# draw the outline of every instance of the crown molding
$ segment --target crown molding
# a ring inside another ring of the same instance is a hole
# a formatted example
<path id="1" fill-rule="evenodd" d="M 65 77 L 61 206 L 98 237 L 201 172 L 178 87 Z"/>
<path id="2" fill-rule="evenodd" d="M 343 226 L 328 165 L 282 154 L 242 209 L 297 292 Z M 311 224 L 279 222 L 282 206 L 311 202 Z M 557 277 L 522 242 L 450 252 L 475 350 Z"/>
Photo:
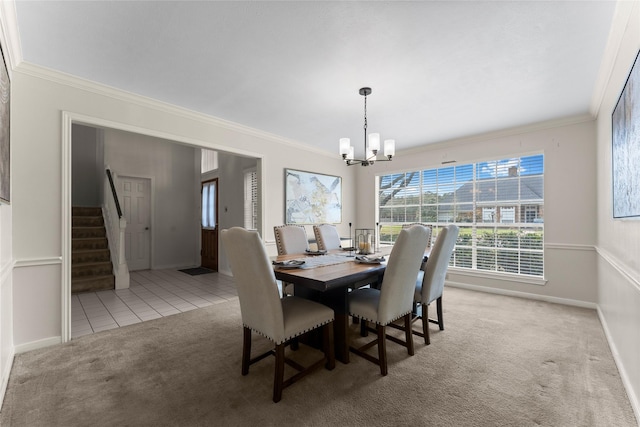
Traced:
<path id="1" fill-rule="evenodd" d="M 23 61 L 15 70 L 20 73 L 84 91 L 107 97 L 120 101 L 198 122 L 209 126 L 213 126 L 280 144 L 293 148 L 299 149 L 328 157 L 333 157 L 331 153 L 309 146 L 298 141 L 289 139 L 257 129 L 174 105 L 105 85 Z"/>
<path id="2" fill-rule="evenodd" d="M 22 62 L 22 56 L 21 47 L 15 3 L 13 0 L 4 0 L 0 2 L 0 40 L 4 53 L 4 58 L 7 63 L 7 67 L 10 79 L 12 78 L 12 71 L 16 66 Z"/>
<path id="3" fill-rule="evenodd" d="M 590 112 L 596 118 L 602 106 L 607 88 L 611 82 L 614 68 L 619 55 L 624 36 L 631 22 L 632 17 L 640 13 L 640 11 L 633 10 L 640 8 L 640 2 L 636 1 L 618 1 L 616 5 L 608 39 L 598 73 L 594 88 L 590 106 Z"/>

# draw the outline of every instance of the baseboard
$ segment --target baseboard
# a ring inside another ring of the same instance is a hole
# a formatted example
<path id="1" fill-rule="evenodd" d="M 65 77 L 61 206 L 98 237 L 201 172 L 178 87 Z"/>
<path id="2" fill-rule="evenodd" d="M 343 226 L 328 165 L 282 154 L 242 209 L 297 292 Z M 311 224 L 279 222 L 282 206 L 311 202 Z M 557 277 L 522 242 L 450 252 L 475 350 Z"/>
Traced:
<path id="1" fill-rule="evenodd" d="M 523 292 L 503 289 L 467 284 L 458 282 L 446 281 L 446 285 L 448 286 L 483 292 L 529 299 L 543 301 L 553 303 L 592 309 L 597 309 L 597 305 L 596 303 L 570 299 L 549 296 Z"/>
<path id="2" fill-rule="evenodd" d="M 191 268 L 195 268 L 200 266 L 200 265 L 199 261 L 198 263 L 184 264 L 185 263 L 175 264 L 157 265 L 153 265 L 150 270 L 177 270 Z"/>
<path id="3" fill-rule="evenodd" d="M 14 349 L 12 348 L 6 363 L 2 370 L 2 380 L 0 384 L 0 409 L 2 406 L 8 385 L 10 375 L 15 355 Z"/>
<path id="4" fill-rule="evenodd" d="M 597 310 L 598 316 L 604 331 L 604 333 L 613 356 L 614 361 L 616 365 L 634 413 L 639 426 L 640 427 L 640 400 L 634 391 L 626 370 L 621 360 L 616 346 L 612 336 L 611 335 L 605 317 L 598 305 Z"/>
<path id="5" fill-rule="evenodd" d="M 233 277 L 233 275 L 230 269 L 226 268 L 223 268 L 218 270 L 218 273 L 222 274 L 226 276 Z"/>
<path id="6" fill-rule="evenodd" d="M 48 347 L 62 343 L 62 339 L 59 335 L 58 337 L 52 337 L 15 346 L 15 354 L 18 354 L 42 348 Z"/>

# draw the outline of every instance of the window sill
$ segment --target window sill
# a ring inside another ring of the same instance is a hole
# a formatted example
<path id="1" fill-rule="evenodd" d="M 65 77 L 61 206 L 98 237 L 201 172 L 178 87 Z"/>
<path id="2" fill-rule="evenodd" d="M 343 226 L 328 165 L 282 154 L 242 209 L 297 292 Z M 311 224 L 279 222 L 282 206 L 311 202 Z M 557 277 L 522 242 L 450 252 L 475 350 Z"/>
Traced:
<path id="1" fill-rule="evenodd" d="M 527 276 L 509 273 L 500 273 L 489 271 L 475 270 L 453 267 L 449 267 L 447 272 L 462 276 L 482 278 L 488 279 L 522 283 L 543 286 L 547 285 L 547 280 L 541 277 Z"/>

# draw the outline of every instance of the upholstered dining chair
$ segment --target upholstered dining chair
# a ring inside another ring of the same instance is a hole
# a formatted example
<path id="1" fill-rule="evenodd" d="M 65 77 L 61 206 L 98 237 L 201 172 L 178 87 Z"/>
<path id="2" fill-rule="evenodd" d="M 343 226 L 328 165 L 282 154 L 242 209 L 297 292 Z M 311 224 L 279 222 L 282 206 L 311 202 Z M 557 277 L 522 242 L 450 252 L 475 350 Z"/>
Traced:
<path id="1" fill-rule="evenodd" d="M 450 224 L 440 230 L 435 243 L 432 248 L 425 267 L 418 274 L 415 289 L 414 302 L 421 305 L 421 315 L 416 316 L 412 321 L 422 319 L 422 333 L 413 330 L 413 333 L 424 338 L 426 346 L 430 344 L 429 327 L 429 322 L 438 324 L 440 330 L 444 330 L 444 325 L 442 307 L 442 299 L 446 275 L 448 267 L 455 245 L 459 233 L 459 229 L 456 225 Z M 436 302 L 437 320 L 428 318 L 428 305 L 435 300 Z"/>
<path id="2" fill-rule="evenodd" d="M 334 224 L 321 224 L 319 225 L 314 225 L 313 229 L 317 244 L 319 250 L 325 250 L 327 251 L 341 248 L 341 243 L 340 239 L 339 234 Z"/>
<path id="3" fill-rule="evenodd" d="M 428 243 L 425 249 L 425 253 L 432 245 L 432 226 L 430 225 L 425 224 L 421 223 L 406 223 L 402 225 L 402 228 L 408 228 L 414 225 L 421 225 L 427 228 L 429 235 L 428 239 Z M 426 268 L 426 264 L 423 264 L 422 268 Z"/>
<path id="4" fill-rule="evenodd" d="M 421 265 L 428 236 L 428 230 L 422 226 L 414 226 L 401 231 L 389 257 L 380 289 L 372 288 L 360 288 L 353 291 L 348 295 L 349 307 L 349 314 L 361 319 L 363 332 L 367 327 L 367 322 L 376 323 L 377 339 L 370 342 L 358 348 L 350 347 L 350 351 L 378 365 L 383 376 L 388 374 L 386 350 L 386 337 L 405 346 L 409 355 L 414 355 L 413 338 L 411 331 L 412 319 L 413 298 L 416 277 Z M 386 326 L 403 317 L 404 319 L 405 342 L 390 336 L 386 336 Z M 369 348 L 377 344 L 378 350 L 378 359 L 364 351 Z"/>
<path id="5" fill-rule="evenodd" d="M 227 255 L 237 288 L 244 332 L 242 359 L 242 375 L 248 375 L 250 365 L 270 355 L 275 355 L 275 372 L 273 394 L 273 402 L 281 401 L 283 389 L 287 387 L 324 363 L 327 369 L 331 370 L 336 366 L 333 345 L 333 329 L 334 313 L 332 309 L 324 305 L 305 299 L 294 297 L 280 298 L 274 273 L 272 266 L 258 232 L 246 230 L 238 226 L 221 232 L 222 243 Z M 323 342 L 324 358 L 305 368 L 285 356 L 285 347 L 293 339 L 307 332 L 322 327 L 323 331 Z M 251 359 L 251 335 L 252 331 L 269 339 L 275 344 L 275 348 Z M 284 379 L 284 362 L 301 371 L 288 379 Z"/>
<path id="6" fill-rule="evenodd" d="M 309 249 L 309 245 L 306 230 L 303 226 L 290 224 L 288 225 L 274 226 L 274 232 L 278 254 L 280 255 L 304 253 Z"/>
<path id="7" fill-rule="evenodd" d="M 278 255 L 299 254 L 303 254 L 309 249 L 309 245 L 306 230 L 303 226 L 297 225 L 282 225 L 278 226 L 274 226 L 274 232 L 277 250 Z M 283 295 L 294 295 L 294 287 L 292 283 L 282 282 L 282 291 Z"/>

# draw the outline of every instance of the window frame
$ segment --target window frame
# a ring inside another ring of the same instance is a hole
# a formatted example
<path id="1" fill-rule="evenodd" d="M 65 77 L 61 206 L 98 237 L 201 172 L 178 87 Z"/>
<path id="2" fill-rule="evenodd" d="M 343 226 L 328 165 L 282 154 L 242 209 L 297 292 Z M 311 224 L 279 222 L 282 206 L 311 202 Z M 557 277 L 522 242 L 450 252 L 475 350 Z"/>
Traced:
<path id="1" fill-rule="evenodd" d="M 201 215 L 200 224 L 202 229 L 211 230 L 215 230 L 218 219 L 216 207 L 218 194 L 218 178 L 214 178 L 201 182 Z M 213 197 L 211 197 L 211 190 L 213 187 Z"/>
<path id="2" fill-rule="evenodd" d="M 244 227 L 249 230 L 258 230 L 258 184 L 257 167 L 253 167 L 243 170 L 243 216 Z M 250 194 L 248 197 L 248 179 L 252 180 Z M 253 178 L 248 178 L 248 176 L 253 176 Z M 252 224 L 248 224 L 250 220 Z"/>
<path id="3" fill-rule="evenodd" d="M 503 156 L 497 160 L 476 161 L 458 164 L 446 164 L 436 167 L 385 174 L 376 175 L 376 219 L 379 224 L 380 244 L 394 244 L 394 231 L 386 232 L 391 227 L 398 229 L 402 224 L 419 222 L 432 226 L 432 244 L 443 225 L 457 224 L 461 231 L 450 265 L 451 269 L 467 274 L 509 277 L 518 281 L 540 284 L 545 284 L 544 241 L 544 152 Z M 483 200 L 477 188 L 483 186 L 496 192 L 492 200 Z M 487 177 L 484 169 L 480 174 L 479 167 L 489 164 L 497 165 L 493 176 Z M 494 211 L 493 222 L 483 221 L 483 212 Z M 469 184 L 471 194 L 464 194 L 458 199 L 458 191 Z M 382 188 L 395 179 L 406 186 Z M 458 170 L 467 174 L 466 179 L 457 181 L 455 175 Z M 493 246 L 484 246 L 483 236 L 493 240 Z M 449 176 L 438 179 L 438 173 L 453 173 L 453 179 Z M 517 181 L 517 198 L 514 199 L 513 188 Z M 470 181 L 466 169 L 470 168 L 472 172 Z M 395 196 L 399 201 L 404 197 L 404 204 L 394 201 Z M 463 255 L 471 262 L 461 262 Z M 451 199 L 448 204 L 445 198 L 449 195 Z M 499 235 L 504 235 L 499 241 L 495 240 Z M 523 198 L 532 195 L 540 198 Z M 481 258 L 484 253 L 490 258 Z M 500 188 L 504 193 L 500 198 Z M 523 182 L 527 187 L 524 193 Z M 395 190 L 397 195 L 390 196 Z M 470 237 L 465 243 L 465 236 Z M 514 160 L 517 164 L 513 170 Z"/>

